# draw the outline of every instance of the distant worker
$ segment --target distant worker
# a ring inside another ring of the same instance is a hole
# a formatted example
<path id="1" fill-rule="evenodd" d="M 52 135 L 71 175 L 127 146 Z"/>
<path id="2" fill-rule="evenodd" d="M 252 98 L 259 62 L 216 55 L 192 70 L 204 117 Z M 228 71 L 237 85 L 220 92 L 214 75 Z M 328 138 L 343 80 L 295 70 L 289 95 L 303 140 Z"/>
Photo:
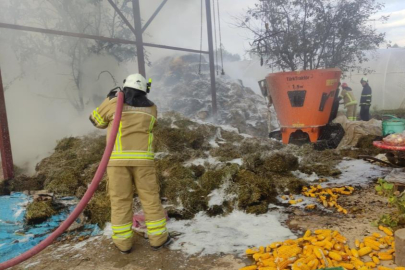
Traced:
<path id="1" fill-rule="evenodd" d="M 133 185 L 135 185 L 145 216 L 147 230 L 150 244 L 154 251 L 173 242 L 166 228 L 166 218 L 161 202 L 159 192 L 160 188 L 156 178 L 153 147 L 153 130 L 157 116 L 157 106 L 147 98 L 152 82 L 147 83 L 145 78 L 139 74 L 134 74 L 127 77 L 123 84 L 124 102 L 122 116 L 115 144 L 107 169 L 108 179 L 108 189 L 111 202 L 111 219 L 114 243 L 121 253 L 127 254 L 131 252 L 133 241 Z M 110 134 L 115 113 L 117 98 L 117 91 L 112 90 L 102 104 L 93 113 L 90 117 L 91 122 L 98 128 L 103 129 L 108 128 L 107 139 Z"/>
<path id="2" fill-rule="evenodd" d="M 343 83 L 342 86 L 342 91 L 339 97 L 339 100 L 343 99 L 344 106 L 347 111 L 346 110 L 346 115 L 349 121 L 356 121 L 357 119 L 357 115 L 356 117 L 357 111 L 357 102 L 355 98 L 352 90 L 348 85 L 347 83 Z"/>
<path id="3" fill-rule="evenodd" d="M 329 119 L 329 123 L 333 121 L 337 116 L 339 109 L 339 100 L 340 102 L 339 96 L 339 92 L 341 84 L 339 81 L 336 91 L 334 93 L 334 97 L 332 105 L 331 113 Z"/>
<path id="4" fill-rule="evenodd" d="M 368 83 L 368 79 L 365 77 L 363 77 L 360 81 L 363 87 L 363 88 L 360 101 L 360 105 L 361 109 L 360 112 L 360 116 L 362 121 L 369 121 L 370 119 L 370 114 L 369 112 L 371 104 L 372 98 L 372 90 Z"/>

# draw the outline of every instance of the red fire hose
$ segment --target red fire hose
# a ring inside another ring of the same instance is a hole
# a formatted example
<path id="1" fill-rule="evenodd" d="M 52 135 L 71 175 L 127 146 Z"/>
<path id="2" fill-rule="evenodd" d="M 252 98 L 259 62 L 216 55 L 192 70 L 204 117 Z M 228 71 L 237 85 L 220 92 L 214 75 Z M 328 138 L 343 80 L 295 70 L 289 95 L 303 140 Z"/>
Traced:
<path id="1" fill-rule="evenodd" d="M 7 261 L 0 264 L 0 270 L 6 269 L 10 267 L 14 266 L 30 258 L 40 252 L 48 246 L 67 229 L 69 228 L 71 224 L 75 221 L 86 206 L 95 192 L 103 176 L 110 158 L 115 142 L 116 137 L 118 130 L 122 114 L 124 95 L 121 91 L 119 91 L 117 105 L 111 132 L 101 161 L 99 166 L 91 183 L 91 184 L 81 200 L 74 210 L 64 222 L 51 234 L 45 239 L 36 246 L 22 254 L 12 259 Z"/>

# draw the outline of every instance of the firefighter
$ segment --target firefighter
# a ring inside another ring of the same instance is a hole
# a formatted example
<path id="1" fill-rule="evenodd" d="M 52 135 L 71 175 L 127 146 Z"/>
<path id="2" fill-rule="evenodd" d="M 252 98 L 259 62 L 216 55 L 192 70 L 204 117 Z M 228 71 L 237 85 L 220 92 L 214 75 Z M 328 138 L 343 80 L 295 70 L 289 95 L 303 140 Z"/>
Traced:
<path id="1" fill-rule="evenodd" d="M 349 121 L 356 121 L 357 117 L 356 118 L 357 108 L 357 102 L 355 98 L 352 90 L 348 85 L 347 83 L 343 83 L 342 86 L 342 91 L 339 97 L 340 100 L 343 99 L 345 109 L 347 110 L 346 113 L 347 117 Z"/>
<path id="2" fill-rule="evenodd" d="M 133 185 L 135 185 L 143 208 L 150 245 L 155 250 L 169 245 L 172 241 L 166 227 L 166 219 L 159 195 L 160 190 L 155 171 L 153 145 L 153 129 L 156 123 L 157 113 L 157 106 L 146 97 L 150 90 L 151 80 L 148 84 L 141 74 L 134 74 L 127 77 L 123 84 L 124 102 L 122 116 L 114 148 L 107 167 L 108 180 L 108 190 L 111 202 L 111 220 L 113 235 L 113 242 L 122 253 L 126 254 L 131 253 L 133 233 L 132 227 L 133 223 Z M 108 128 L 108 137 L 112 127 L 117 101 L 117 92 L 112 90 L 102 104 L 94 110 L 90 118 L 91 122 L 98 128 L 104 129 Z"/>
<path id="3" fill-rule="evenodd" d="M 363 88 L 360 101 L 360 108 L 361 106 L 360 115 L 362 121 L 368 121 L 370 120 L 370 116 L 369 112 L 371 104 L 372 98 L 372 90 L 368 83 L 368 79 L 364 77 L 360 81 L 363 87 Z"/>

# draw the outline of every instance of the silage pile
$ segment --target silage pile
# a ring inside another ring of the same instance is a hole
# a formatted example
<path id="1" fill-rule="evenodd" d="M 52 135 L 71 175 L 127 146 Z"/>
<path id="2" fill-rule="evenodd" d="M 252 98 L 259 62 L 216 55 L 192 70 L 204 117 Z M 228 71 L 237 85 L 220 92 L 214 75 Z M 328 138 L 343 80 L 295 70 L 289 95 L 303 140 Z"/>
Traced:
<path id="1" fill-rule="evenodd" d="M 208 63 L 203 59 L 201 66 L 201 75 L 199 71 L 199 61 L 200 59 L 198 55 L 186 55 L 177 57 L 167 57 L 162 59 L 155 63 L 148 74 L 153 80 L 153 85 L 150 97 L 158 106 L 160 111 L 176 111 L 189 118 L 207 121 L 213 121 L 212 116 L 211 88 Z M 250 88 L 244 86 L 242 80 L 234 80 L 227 76 L 216 76 L 216 86 L 218 113 L 217 123 L 228 125 L 237 128 L 239 132 L 261 137 L 268 137 L 267 116 L 267 103 L 263 96 L 255 94 Z"/>
<path id="2" fill-rule="evenodd" d="M 211 216 L 229 213 L 236 209 L 255 214 L 267 213 L 270 203 L 277 203 L 277 194 L 298 194 L 306 183 L 291 172 L 300 169 L 308 173 L 315 172 L 319 175 L 330 175 L 337 172 L 319 162 L 337 164 L 340 157 L 332 152 L 314 152 L 311 147 L 284 146 L 279 142 L 273 140 L 257 138 L 241 134 L 228 126 L 218 126 L 191 120 L 183 117 L 176 113 L 168 113 L 158 119 L 158 125 L 155 131 L 155 144 L 157 175 L 161 186 L 161 194 L 170 216 L 182 219 L 189 219 L 199 212 L 205 212 Z M 105 136 L 94 135 L 78 138 L 65 138 L 58 142 L 53 154 L 40 162 L 36 168 L 36 173 L 33 177 L 19 176 L 13 183 L 12 190 L 36 190 L 45 189 L 59 196 L 71 196 L 82 197 L 96 170 L 105 147 Z M 106 189 L 108 177 L 105 175 L 94 197 L 84 212 L 92 223 L 97 223 L 101 226 L 110 219 L 110 210 L 108 196 Z"/>
<path id="3" fill-rule="evenodd" d="M 302 174 L 315 175 L 316 179 L 340 176 L 339 164 L 343 157 L 336 150 L 314 151 L 311 145 L 298 146 L 290 145 L 286 146 L 277 141 L 241 134 L 229 126 L 219 126 L 188 119 L 176 113 L 167 113 L 158 118 L 158 125 L 154 132 L 157 175 L 161 188 L 161 197 L 170 216 L 179 219 L 192 219 L 198 212 L 203 212 L 210 216 L 225 215 L 237 209 L 252 214 L 262 214 L 268 212 L 270 204 L 280 204 L 277 196 L 287 194 L 299 194 L 304 186 L 309 184 L 303 180 Z M 45 189 L 59 196 L 74 196 L 81 198 L 93 177 L 103 153 L 105 145 L 105 136 L 93 134 L 87 137 L 73 138 L 65 138 L 58 142 L 53 154 L 40 162 L 36 168 L 36 173 L 33 177 L 20 176 L 12 182 L 12 190 L 38 190 Z M 108 177 L 105 175 L 95 195 L 85 211 L 89 221 L 103 226 L 110 218 L 110 204 L 106 190 Z M 47 212 L 52 213 L 48 207 Z"/>

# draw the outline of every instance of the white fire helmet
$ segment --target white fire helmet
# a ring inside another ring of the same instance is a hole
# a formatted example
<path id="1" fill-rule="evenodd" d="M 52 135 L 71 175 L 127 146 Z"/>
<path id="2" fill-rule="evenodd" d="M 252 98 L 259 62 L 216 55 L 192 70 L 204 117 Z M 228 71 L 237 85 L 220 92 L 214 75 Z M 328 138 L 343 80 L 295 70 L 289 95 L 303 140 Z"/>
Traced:
<path id="1" fill-rule="evenodd" d="M 131 88 L 142 91 L 146 93 L 147 91 L 147 83 L 145 78 L 140 74 L 130 74 L 124 81 L 123 89 L 124 88 Z"/>

